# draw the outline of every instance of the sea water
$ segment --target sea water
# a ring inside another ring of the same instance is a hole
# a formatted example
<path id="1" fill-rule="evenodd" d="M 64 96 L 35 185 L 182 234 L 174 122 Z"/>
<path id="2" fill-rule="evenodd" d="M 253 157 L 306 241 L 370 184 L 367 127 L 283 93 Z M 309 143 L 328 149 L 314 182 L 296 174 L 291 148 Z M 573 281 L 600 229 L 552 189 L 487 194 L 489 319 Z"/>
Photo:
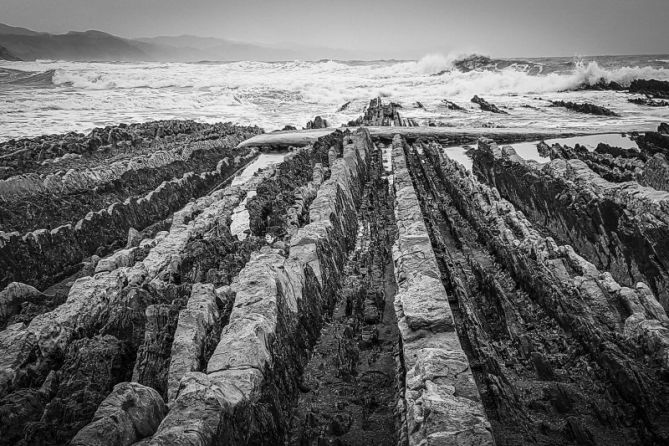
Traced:
<path id="1" fill-rule="evenodd" d="M 105 125 L 163 119 L 193 119 L 204 122 L 228 122 L 260 126 L 269 132 L 290 125 L 301 128 L 318 114 L 336 127 L 358 117 L 370 99 L 379 96 L 402 105 L 404 117 L 416 119 L 422 126 L 431 123 L 453 127 L 548 128 L 590 131 L 650 130 L 669 118 L 669 108 L 640 106 L 627 101 L 637 96 L 622 92 L 581 90 L 586 86 L 602 81 L 615 81 L 627 86 L 634 79 L 669 80 L 669 56 L 626 56 L 583 58 L 548 58 L 513 60 L 430 55 L 416 61 L 299 61 L 279 62 L 127 63 L 47 61 L 25 62 L 0 61 L 0 140 L 71 131 L 84 132 Z M 550 100 L 588 102 L 615 110 L 620 117 L 606 117 L 586 115 L 551 106 Z M 506 110 L 509 115 L 498 115 L 482 111 L 469 100 L 476 94 Z M 442 99 L 448 99 L 465 108 L 465 112 L 447 110 Z M 417 100 L 425 107 L 417 108 Z"/>

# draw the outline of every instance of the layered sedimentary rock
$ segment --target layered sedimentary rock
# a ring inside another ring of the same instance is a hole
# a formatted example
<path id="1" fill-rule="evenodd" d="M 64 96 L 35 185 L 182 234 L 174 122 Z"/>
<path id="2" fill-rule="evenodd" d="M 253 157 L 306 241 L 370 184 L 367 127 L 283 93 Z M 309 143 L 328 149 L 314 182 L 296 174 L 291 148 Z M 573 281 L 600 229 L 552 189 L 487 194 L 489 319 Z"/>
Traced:
<path id="1" fill-rule="evenodd" d="M 398 350 L 398 328 L 393 304 L 396 290 L 391 249 L 397 230 L 394 220 L 392 195 L 383 165 L 384 153 L 376 147 L 369 153 L 369 174 L 362 193 L 362 199 L 358 214 L 358 230 L 355 246 L 345 264 L 339 288 L 335 294 L 335 306 L 332 318 L 323 327 L 299 385 L 300 393 L 291 421 L 288 445 L 314 444 L 382 445 L 396 444 L 402 436 L 398 421 L 397 401 L 401 396 L 397 385 L 402 371 L 397 360 Z"/>
<path id="2" fill-rule="evenodd" d="M 139 182 L 151 184 L 156 181 L 150 177 L 155 176 L 159 178 L 162 171 L 169 172 L 170 178 L 189 168 L 193 171 L 199 171 L 197 163 L 204 164 L 210 159 L 208 164 L 212 167 L 225 155 L 237 156 L 230 149 L 240 141 L 197 141 L 192 143 L 184 142 L 178 145 L 171 143 L 148 154 L 122 159 L 105 165 L 82 169 L 80 168 L 39 175 L 35 173 L 14 176 L 0 181 L 0 198 L 4 201 L 13 201 L 24 200 L 31 197 L 47 194 L 53 198 L 63 195 L 76 194 L 93 188 L 99 193 L 108 188 L 113 188 L 113 184 L 121 183 L 127 188 Z"/>
<path id="3" fill-rule="evenodd" d="M 141 147 L 148 146 L 160 140 L 180 137 L 199 133 L 205 138 L 217 138 L 229 133 L 233 126 L 229 124 L 216 124 L 212 125 L 188 121 L 171 120 L 173 121 L 156 121 L 134 124 L 124 124 L 93 129 L 88 135 L 72 132 L 65 134 L 46 135 L 28 139 L 10 140 L 0 144 L 0 161 L 3 166 L 18 169 L 37 164 L 49 159 L 59 158 L 67 154 L 91 154 L 99 149 L 108 150 L 130 150 L 134 151 Z M 257 126 L 255 132 L 261 132 Z"/>
<path id="4" fill-rule="evenodd" d="M 410 445 L 429 444 L 495 444 L 468 361 L 457 334 L 448 297 L 439 277 L 439 271 L 427 231 L 422 219 L 420 206 L 412 184 L 406 164 L 402 139 L 398 135 L 393 142 L 393 160 L 396 219 L 399 231 L 393 254 L 398 291 L 395 304 L 402 342 L 401 359 L 405 373 L 404 394 L 405 434 Z"/>
<path id="5" fill-rule="evenodd" d="M 161 393 L 166 389 L 171 343 L 174 330 L 167 329 L 178 314 L 180 302 L 186 303 L 192 284 L 179 282 L 178 272 L 190 243 L 194 240 L 207 234 L 221 222 L 226 225 L 229 217 L 247 192 L 243 187 L 229 187 L 191 203 L 175 214 L 169 232 L 158 238 L 139 244 L 149 250 L 142 260 L 131 266 L 123 266 L 78 279 L 69 291 L 67 301 L 53 310 L 36 316 L 30 322 L 10 325 L 0 335 L 0 349 L 3 358 L 0 385 L 3 402 L 0 406 L 12 412 L 14 408 L 25 407 L 21 395 L 38 395 L 39 399 L 21 419 L 1 426 L 13 428 L 3 431 L 3 442 L 58 444 L 65 442 L 89 421 L 99 404 L 115 384 L 135 378 L 142 383 L 149 383 Z M 260 183 L 274 171 L 270 170 L 250 181 Z"/>
<path id="6" fill-rule="evenodd" d="M 474 171 L 527 215 L 529 219 L 546 227 L 558 241 L 570 244 L 582 255 L 601 269 L 608 271 L 623 285 L 632 286 L 641 281 L 648 284 L 665 308 L 669 308 L 669 236 L 669 219 L 667 212 L 669 193 L 642 186 L 635 182 L 611 183 L 594 172 L 581 160 L 554 160 L 542 167 L 519 157 L 509 148 L 499 149 L 491 140 L 482 140 L 474 156 Z"/>
<path id="7" fill-rule="evenodd" d="M 605 144 L 599 144 L 595 151 L 592 152 L 583 146 L 576 144 L 573 148 L 565 145 L 555 144 L 549 147 L 545 143 L 541 143 L 538 148 L 540 153 L 551 158 L 551 160 L 560 159 L 580 159 L 591 169 L 607 180 L 613 182 L 621 182 L 637 180 L 643 174 L 646 163 L 646 156 L 639 151 L 628 150 L 613 148 Z"/>
<path id="8" fill-rule="evenodd" d="M 99 210 L 92 210 L 79 220 L 50 230 L 40 229 L 23 235 L 17 232 L 7 233 L 0 232 L 0 287 L 12 281 L 20 281 L 41 289 L 76 271 L 84 258 L 93 254 L 102 254 L 124 244 L 129 228 L 142 229 L 168 217 L 191 200 L 205 194 L 249 162 L 255 155 L 254 151 L 246 149 L 234 157 L 225 157 L 219 160 L 214 170 L 196 174 L 190 172 L 177 179 L 162 182 L 157 188 L 144 196 L 130 197 Z"/>
<path id="9" fill-rule="evenodd" d="M 413 118 L 402 118 L 399 112 L 401 105 L 391 102 L 387 104 L 383 103 L 382 99 L 380 97 L 372 99 L 366 108 L 364 114 L 356 120 L 348 123 L 349 126 L 392 126 L 415 127 L 419 125 Z"/>
<path id="10" fill-rule="evenodd" d="M 470 360 L 477 365 L 474 373 L 498 444 L 660 444 L 667 441 L 666 418 L 668 412 L 666 372 L 669 334 L 666 314 L 649 288 L 643 284 L 626 287 L 617 284 L 609 273 L 598 269 L 576 253 L 571 246 L 559 244 L 542 234 L 494 189 L 480 183 L 461 166 L 446 157 L 438 145 L 424 145 L 410 149 L 412 173 L 416 182 L 433 243 L 440 255 L 441 269 L 448 287 L 454 294 L 457 311 L 453 311 L 459 335 L 464 338 Z"/>
<path id="11" fill-rule="evenodd" d="M 669 162 L 667 158 L 669 145 L 669 139 L 665 139 L 663 134 L 656 132 L 646 132 L 646 134 L 634 136 L 640 148 L 624 149 L 600 143 L 593 152 L 578 144 L 573 147 L 554 144 L 550 147 L 543 142 L 537 145 L 540 155 L 553 159 L 578 159 L 584 162 L 588 167 L 608 181 L 619 183 L 629 181 L 635 181 L 642 185 L 665 191 L 669 190 Z"/>
<path id="12" fill-rule="evenodd" d="M 356 232 L 356 209 L 359 205 L 366 172 L 368 136 L 364 131 L 352 136 L 344 136 L 343 156 L 330 162 L 331 177 L 321 185 L 309 211 L 311 221 L 290 238 L 290 252 L 288 257 L 276 248 L 265 247 L 255 254 L 230 287 L 236 297 L 229 323 L 222 331 L 219 343 L 207 364 L 206 373 L 188 373 L 181 380 L 177 396 L 169 412 L 149 444 L 171 444 L 196 440 L 201 444 L 276 444 L 286 438 L 290 409 L 297 395 L 299 377 L 307 358 L 306 348 L 315 341 L 325 311 L 334 304 L 334 292 L 340 278 L 347 251 L 353 246 Z"/>
<path id="13" fill-rule="evenodd" d="M 106 135 L 108 145 L 44 158 L 27 156 L 42 145 L 24 140 L 26 159 L 10 169 L 54 174 L 59 167 L 81 163 L 81 172 L 98 172 L 104 159 L 134 167 L 161 147 L 166 148 L 148 172 L 180 166 L 193 170 L 177 185 L 149 195 L 118 231 L 99 215 L 77 227 L 89 227 L 88 256 L 71 268 L 56 263 L 69 255 L 64 238 L 45 251 L 40 232 L 26 239 L 36 259 L 45 252 L 44 266 L 26 262 L 31 269 L 60 267 L 44 285 L 75 269 L 77 274 L 48 288 L 15 281 L 0 291 L 0 444 L 147 445 L 197 444 L 498 445 L 619 445 L 666 444 L 669 440 L 669 319 L 661 303 L 667 289 L 666 200 L 668 129 L 633 135 L 641 149 L 627 150 L 601 145 L 592 153 L 581 146 L 539 145 L 540 152 L 554 159 L 544 165 L 526 161 L 484 139 L 473 155 L 475 175 L 448 158 L 447 144 L 474 139 L 480 132 L 381 128 L 303 132 L 297 140 L 279 132 L 264 139 L 272 148 L 286 151 L 272 167 L 251 173 L 277 154 L 261 154 L 240 176 L 231 175 L 255 155 L 254 138 L 237 148 L 238 157 L 220 149 L 251 129 L 220 136 L 232 126 L 185 125 L 172 131 L 148 124 L 130 131 L 120 126 Z M 365 112 L 371 123 L 405 125 L 396 104 L 385 105 L 377 98 Z M 513 130 L 496 134 L 500 141 L 548 138 Z M 101 191 L 109 181 L 98 175 L 90 183 Z"/>

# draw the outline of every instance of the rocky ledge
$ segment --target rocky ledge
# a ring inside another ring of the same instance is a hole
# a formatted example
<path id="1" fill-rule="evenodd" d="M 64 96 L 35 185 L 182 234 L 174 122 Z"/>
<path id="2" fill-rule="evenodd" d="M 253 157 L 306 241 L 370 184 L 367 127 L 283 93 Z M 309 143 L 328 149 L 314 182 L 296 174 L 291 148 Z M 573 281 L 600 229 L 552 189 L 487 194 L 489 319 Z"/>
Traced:
<path id="1" fill-rule="evenodd" d="M 525 160 L 500 142 L 548 138 L 552 135 L 509 130 L 486 134 L 472 151 L 473 173 L 449 158 L 449 145 L 478 138 L 481 132 L 409 127 L 396 106 L 374 99 L 360 120 L 385 127 L 274 133 L 234 143 L 257 132 L 254 128 L 193 128 L 189 134 L 155 135 L 144 144 L 78 153 L 59 161 L 21 163 L 27 173 L 54 174 L 57 163 L 82 163 L 98 191 L 145 163 L 145 180 L 126 184 L 123 201 L 83 217 L 76 224 L 6 236 L 0 248 L 4 284 L 0 291 L 0 445 L 277 445 L 560 445 L 659 445 L 669 443 L 668 196 L 665 173 L 668 129 L 633 135 L 639 149 L 539 144 L 540 153 L 553 158 L 544 164 Z M 132 197 L 135 185 L 161 176 L 175 175 L 139 200 Z M 117 161 L 118 175 L 96 175 Z"/>

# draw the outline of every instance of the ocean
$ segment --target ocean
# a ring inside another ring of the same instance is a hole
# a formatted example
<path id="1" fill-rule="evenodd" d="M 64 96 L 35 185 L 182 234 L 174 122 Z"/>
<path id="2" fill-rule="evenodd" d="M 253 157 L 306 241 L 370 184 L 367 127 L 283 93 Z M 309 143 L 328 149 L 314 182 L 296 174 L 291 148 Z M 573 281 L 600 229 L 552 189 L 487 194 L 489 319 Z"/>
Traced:
<path id="1" fill-rule="evenodd" d="M 96 127 L 121 123 L 166 119 L 192 119 L 205 122 L 228 122 L 257 125 L 269 132 L 290 125 L 301 128 L 318 114 L 336 127 L 358 117 L 370 99 L 377 96 L 403 105 L 402 117 L 415 119 L 422 125 L 436 124 L 457 127 L 556 128 L 591 131 L 653 130 L 660 122 L 669 121 L 669 107 L 640 106 L 627 101 L 636 96 L 624 92 L 583 90 L 602 81 L 614 81 L 627 86 L 634 79 L 669 80 L 669 55 L 649 56 L 608 56 L 573 58 L 493 59 L 480 56 L 448 56 L 432 54 L 415 61 L 299 61 L 266 63 L 260 62 L 144 63 L 74 62 L 42 60 L 33 62 L 0 61 L 0 140 L 74 131 L 85 133 Z M 610 108 L 621 116 L 615 117 L 589 116 L 550 106 L 550 100 L 588 102 Z M 482 111 L 469 101 L 476 94 L 507 111 L 509 115 L 497 115 Z M 466 111 L 451 111 L 442 103 L 443 98 L 464 107 Z"/>

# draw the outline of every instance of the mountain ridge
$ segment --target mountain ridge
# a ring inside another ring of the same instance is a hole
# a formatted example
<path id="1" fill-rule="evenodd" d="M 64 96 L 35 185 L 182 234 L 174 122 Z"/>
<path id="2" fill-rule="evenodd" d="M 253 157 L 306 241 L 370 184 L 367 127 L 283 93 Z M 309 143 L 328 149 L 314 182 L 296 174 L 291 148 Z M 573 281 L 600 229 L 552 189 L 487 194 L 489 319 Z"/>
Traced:
<path id="1" fill-rule="evenodd" d="M 338 58 L 345 59 L 354 57 L 352 51 L 330 48 L 296 45 L 292 48 L 286 46 L 257 44 L 210 37 L 203 37 L 190 35 L 125 38 L 98 30 L 72 31 L 62 34 L 44 33 L 0 23 L 0 47 L 5 50 L 0 52 L 0 59 L 11 60 L 30 60 L 45 59 L 79 61 L 123 61 L 174 62 L 223 61 L 250 60 L 255 61 L 316 60 L 327 58 Z"/>

